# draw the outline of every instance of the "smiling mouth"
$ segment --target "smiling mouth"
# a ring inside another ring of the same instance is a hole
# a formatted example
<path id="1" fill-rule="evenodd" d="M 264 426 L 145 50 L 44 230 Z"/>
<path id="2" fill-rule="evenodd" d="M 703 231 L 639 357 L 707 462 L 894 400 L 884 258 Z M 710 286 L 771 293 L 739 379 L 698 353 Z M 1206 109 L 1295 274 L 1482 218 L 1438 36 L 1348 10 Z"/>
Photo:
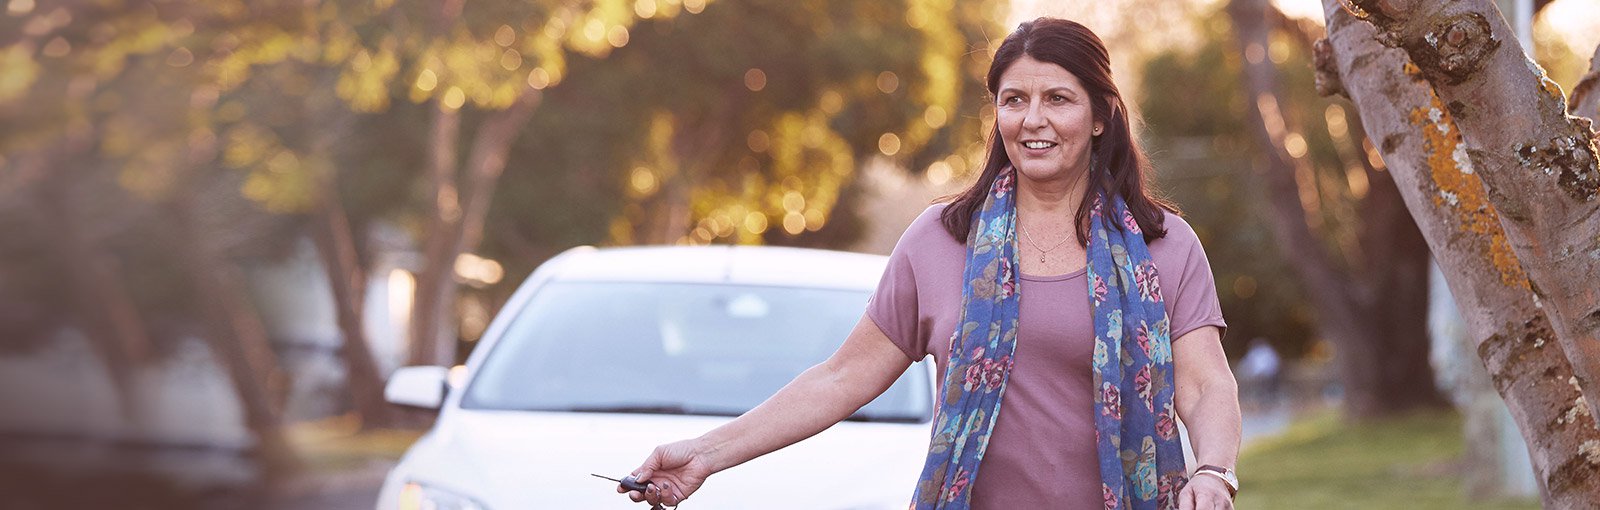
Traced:
<path id="1" fill-rule="evenodd" d="M 1052 148 L 1059 145 L 1053 142 L 1043 141 L 1029 141 L 1022 144 L 1029 149 L 1045 149 Z"/>

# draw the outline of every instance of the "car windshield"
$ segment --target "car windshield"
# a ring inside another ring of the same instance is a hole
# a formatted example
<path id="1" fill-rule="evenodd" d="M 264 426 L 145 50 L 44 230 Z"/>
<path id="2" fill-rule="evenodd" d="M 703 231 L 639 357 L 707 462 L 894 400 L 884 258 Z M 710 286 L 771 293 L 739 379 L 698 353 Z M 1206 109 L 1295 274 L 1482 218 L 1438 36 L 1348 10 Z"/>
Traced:
<path id="1" fill-rule="evenodd" d="M 758 405 L 806 369 L 826 359 L 842 343 L 860 317 L 870 294 L 865 291 L 717 284 L 605 282 L 553 282 L 544 286 L 519 312 L 470 385 L 461 405 L 473 409 L 711 415 L 736 416 Z M 931 414 L 930 381 L 924 365 L 918 361 L 886 391 L 849 418 L 856 421 L 925 422 Z"/>

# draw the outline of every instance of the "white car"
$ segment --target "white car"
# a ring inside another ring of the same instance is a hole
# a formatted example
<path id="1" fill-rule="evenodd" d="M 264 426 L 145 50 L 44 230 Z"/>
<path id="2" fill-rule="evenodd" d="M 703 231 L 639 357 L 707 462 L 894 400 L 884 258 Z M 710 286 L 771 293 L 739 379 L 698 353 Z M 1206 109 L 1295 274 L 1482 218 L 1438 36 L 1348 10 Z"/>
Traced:
<path id="1" fill-rule="evenodd" d="M 645 509 L 615 491 L 616 483 L 593 477 L 591 473 L 619 478 L 630 473 L 658 444 L 695 437 L 753 408 L 807 368 L 825 359 L 841 344 L 861 315 L 887 261 L 880 256 L 807 249 L 726 247 L 576 248 L 545 263 L 519 288 L 490 325 L 463 368 L 451 373 L 442 367 L 407 367 L 394 372 L 385 391 L 390 402 L 441 410 L 436 425 L 413 446 L 387 477 L 379 497 L 378 510 L 449 509 Z M 752 509 L 897 510 L 907 508 L 928 446 L 935 374 L 928 361 L 915 363 L 886 392 L 846 420 L 812 438 L 712 476 L 684 505 L 691 510 Z"/>

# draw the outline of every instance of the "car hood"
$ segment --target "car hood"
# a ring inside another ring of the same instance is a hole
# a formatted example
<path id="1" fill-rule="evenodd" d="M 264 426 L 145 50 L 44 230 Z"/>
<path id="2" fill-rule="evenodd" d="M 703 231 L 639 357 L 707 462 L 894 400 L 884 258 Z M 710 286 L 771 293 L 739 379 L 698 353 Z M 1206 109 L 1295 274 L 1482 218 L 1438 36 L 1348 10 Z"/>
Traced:
<path id="1" fill-rule="evenodd" d="M 516 508 L 637 509 L 639 505 L 614 492 L 615 483 L 592 477 L 591 473 L 621 478 L 639 465 L 656 445 L 698 436 L 730 420 L 719 417 L 664 415 L 513 412 L 455 409 L 428 438 L 416 446 L 401 467 L 408 479 L 431 483 L 472 496 L 495 510 Z M 926 453 L 929 424 L 907 424 L 843 422 L 807 440 L 717 474 L 685 503 L 693 510 L 742 509 L 898 509 L 907 506 Z"/>

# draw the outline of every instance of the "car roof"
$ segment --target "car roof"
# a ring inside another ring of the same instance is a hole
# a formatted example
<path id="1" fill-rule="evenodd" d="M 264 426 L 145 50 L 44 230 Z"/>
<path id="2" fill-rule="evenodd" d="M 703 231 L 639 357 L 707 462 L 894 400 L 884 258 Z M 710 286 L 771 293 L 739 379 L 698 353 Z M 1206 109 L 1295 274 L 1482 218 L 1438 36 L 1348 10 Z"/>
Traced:
<path id="1" fill-rule="evenodd" d="M 886 256 L 816 249 L 758 246 L 657 246 L 599 249 L 590 248 L 574 249 L 551 261 L 550 278 L 554 281 L 608 281 L 714 283 L 871 290 L 876 287 L 888 260 Z"/>

